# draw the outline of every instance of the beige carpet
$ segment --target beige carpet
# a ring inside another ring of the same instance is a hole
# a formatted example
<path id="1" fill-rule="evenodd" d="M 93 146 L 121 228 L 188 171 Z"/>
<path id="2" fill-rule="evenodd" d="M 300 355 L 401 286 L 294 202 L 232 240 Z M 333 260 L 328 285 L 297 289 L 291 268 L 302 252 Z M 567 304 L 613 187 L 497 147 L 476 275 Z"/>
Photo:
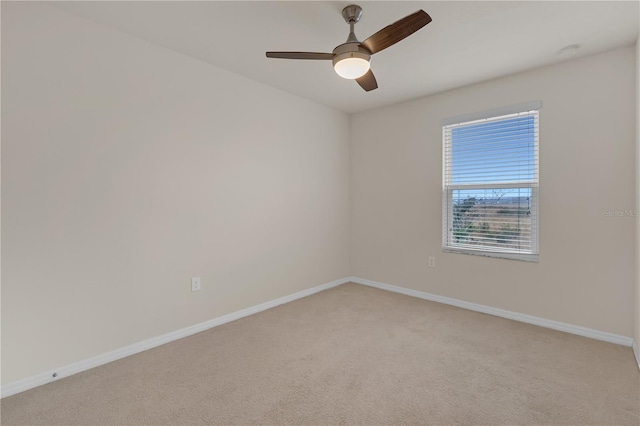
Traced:
<path id="1" fill-rule="evenodd" d="M 640 424 L 640 375 L 631 349 L 353 284 L 347 284 L 65 379 L 1 400 L 2 425 L 39 424 L 99 425 L 310 424 L 600 424 L 607 425 Z"/>

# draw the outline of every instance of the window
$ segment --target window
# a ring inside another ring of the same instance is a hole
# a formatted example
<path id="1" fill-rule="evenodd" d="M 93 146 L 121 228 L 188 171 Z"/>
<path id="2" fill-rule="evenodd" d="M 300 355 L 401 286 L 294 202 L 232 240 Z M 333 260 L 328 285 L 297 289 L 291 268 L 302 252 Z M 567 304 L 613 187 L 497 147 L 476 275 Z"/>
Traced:
<path id="1" fill-rule="evenodd" d="M 455 118 L 443 122 L 443 250 L 447 251 L 533 261 L 538 259 L 539 123 L 539 101 L 528 104 L 483 114 Z"/>

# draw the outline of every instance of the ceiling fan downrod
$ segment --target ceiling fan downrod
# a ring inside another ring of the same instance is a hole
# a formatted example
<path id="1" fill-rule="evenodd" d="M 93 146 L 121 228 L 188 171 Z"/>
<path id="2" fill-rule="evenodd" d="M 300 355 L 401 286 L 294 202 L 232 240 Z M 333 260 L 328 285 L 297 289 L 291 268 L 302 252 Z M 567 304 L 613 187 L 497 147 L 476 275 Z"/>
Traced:
<path id="1" fill-rule="evenodd" d="M 355 24 L 359 21 L 362 15 L 362 8 L 358 5 L 352 4 L 342 9 L 342 15 L 345 20 L 350 26 L 350 32 L 348 37 L 345 43 L 360 43 L 354 33 L 354 28 Z"/>

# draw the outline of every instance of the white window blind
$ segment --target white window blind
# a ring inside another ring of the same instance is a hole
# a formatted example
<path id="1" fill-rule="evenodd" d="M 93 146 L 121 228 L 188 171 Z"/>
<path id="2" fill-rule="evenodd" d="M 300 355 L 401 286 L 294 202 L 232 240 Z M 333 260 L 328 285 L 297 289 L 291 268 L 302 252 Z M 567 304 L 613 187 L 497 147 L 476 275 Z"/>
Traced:
<path id="1" fill-rule="evenodd" d="M 524 260 L 537 261 L 538 251 L 539 134 L 539 115 L 537 109 L 443 125 L 443 250 Z"/>

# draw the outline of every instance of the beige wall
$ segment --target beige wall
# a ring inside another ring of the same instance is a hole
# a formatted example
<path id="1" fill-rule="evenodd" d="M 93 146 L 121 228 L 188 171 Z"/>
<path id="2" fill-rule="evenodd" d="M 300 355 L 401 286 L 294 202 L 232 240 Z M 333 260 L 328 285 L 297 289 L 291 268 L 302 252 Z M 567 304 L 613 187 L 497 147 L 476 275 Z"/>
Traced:
<path id="1" fill-rule="evenodd" d="M 631 217 L 605 217 L 605 210 L 634 209 L 635 67 L 635 49 L 628 47 L 593 56 L 566 62 L 355 115 L 351 119 L 351 273 L 355 276 L 626 336 L 634 335 L 634 249 L 635 219 Z M 540 262 L 534 263 L 441 252 L 442 119 L 541 99 L 540 126 Z M 427 267 L 427 256 L 436 256 L 436 268 Z"/>
<path id="2" fill-rule="evenodd" d="M 4 384 L 349 275 L 348 116 L 41 4 L 2 2 L 2 380 Z M 202 291 L 190 292 L 190 276 L 202 276 Z"/>
<path id="3" fill-rule="evenodd" d="M 636 80 L 636 187 L 636 210 L 640 213 L 640 35 L 636 43 L 636 66 L 635 70 Z M 640 214 L 636 219 L 636 251 L 635 260 L 636 264 L 635 313 L 635 340 L 637 348 L 640 349 Z"/>

